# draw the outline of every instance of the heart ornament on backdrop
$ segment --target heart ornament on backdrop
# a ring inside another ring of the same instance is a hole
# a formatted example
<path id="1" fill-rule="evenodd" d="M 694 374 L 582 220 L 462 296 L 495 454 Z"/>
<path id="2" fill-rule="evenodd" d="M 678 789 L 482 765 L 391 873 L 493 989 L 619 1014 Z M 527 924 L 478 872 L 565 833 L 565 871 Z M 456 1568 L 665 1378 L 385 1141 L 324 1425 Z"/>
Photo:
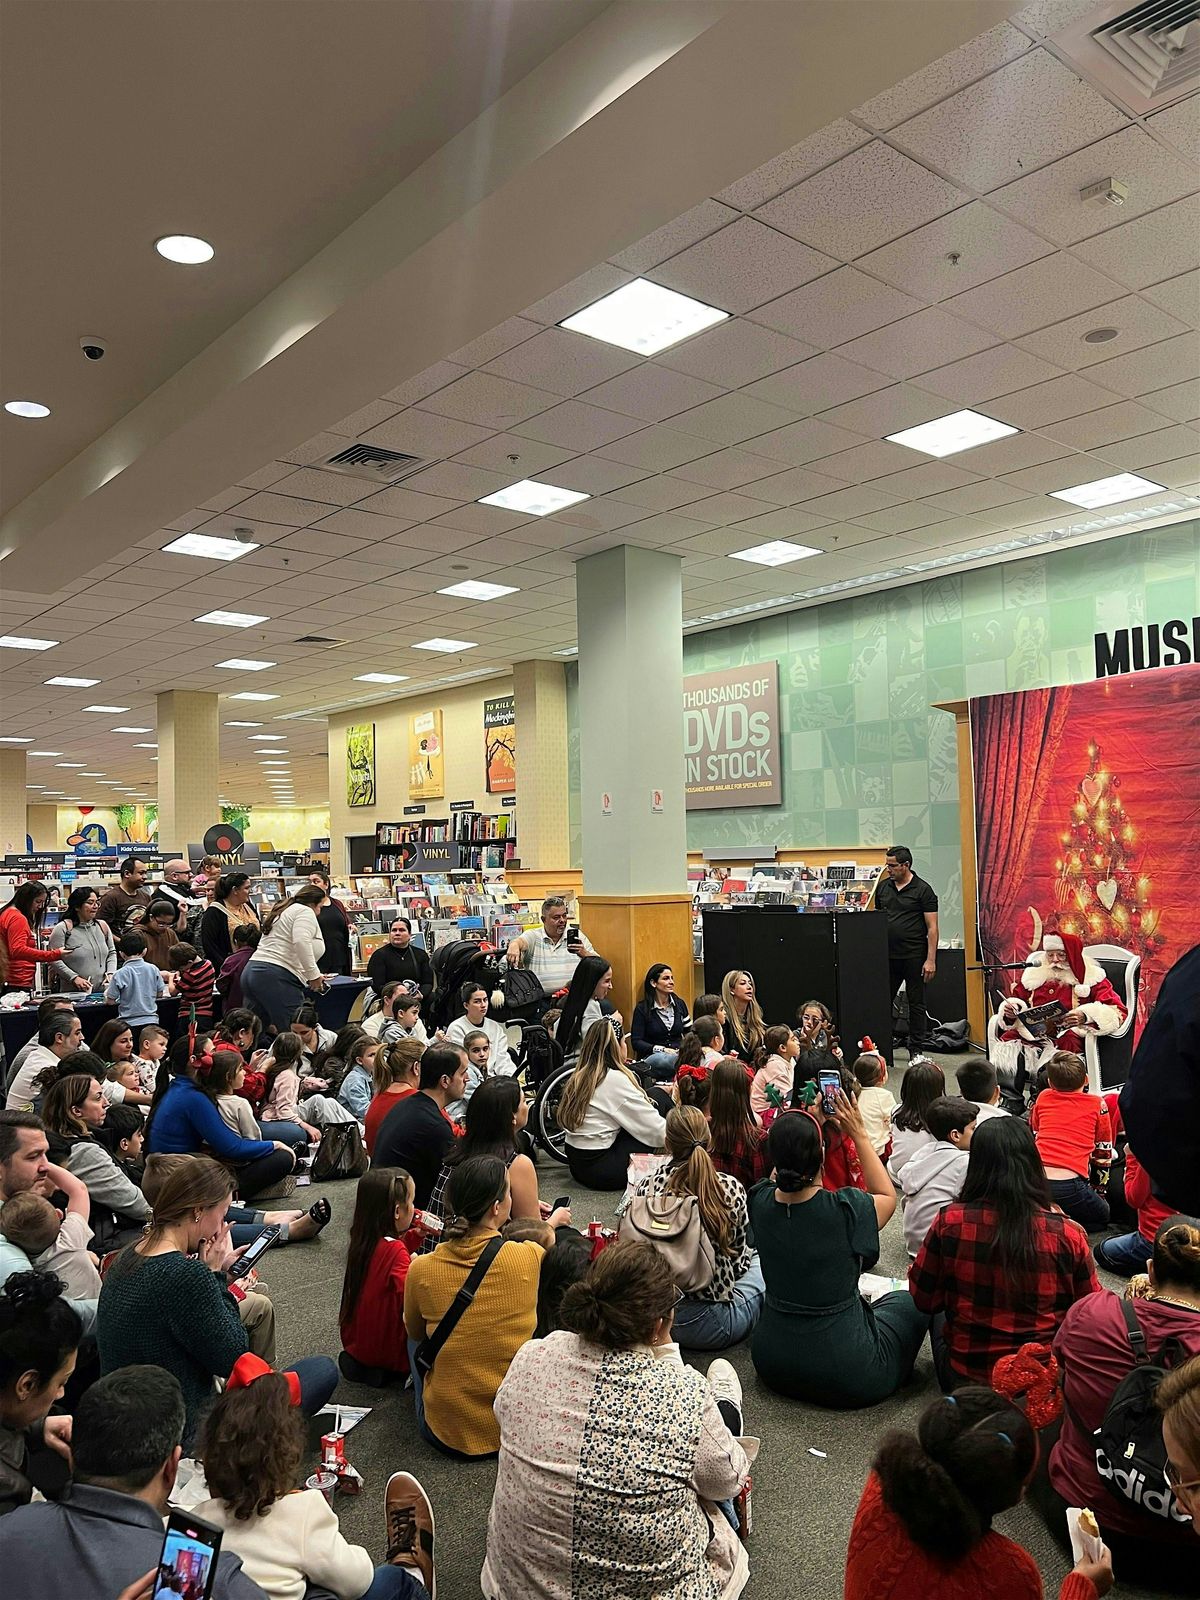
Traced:
<path id="1" fill-rule="evenodd" d="M 1119 886 L 1116 880 L 1108 878 L 1097 883 L 1096 888 L 1096 896 L 1108 911 L 1112 910 L 1118 895 Z"/>
<path id="2" fill-rule="evenodd" d="M 1104 783 L 1100 777 L 1089 776 L 1082 781 L 1080 785 L 1081 792 L 1089 808 L 1094 807 L 1103 791 Z"/>

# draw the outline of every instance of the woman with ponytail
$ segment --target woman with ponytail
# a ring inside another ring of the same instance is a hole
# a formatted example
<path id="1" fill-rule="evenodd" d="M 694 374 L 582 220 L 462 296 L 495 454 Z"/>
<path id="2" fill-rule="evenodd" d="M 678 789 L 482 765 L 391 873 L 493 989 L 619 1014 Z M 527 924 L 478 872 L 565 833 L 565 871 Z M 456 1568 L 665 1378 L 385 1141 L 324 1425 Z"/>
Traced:
<path id="1" fill-rule="evenodd" d="M 624 1189 L 630 1154 L 661 1151 L 665 1110 L 624 1063 L 618 1038 L 610 1020 L 604 1017 L 588 1027 L 577 1064 L 566 1083 L 557 1107 L 557 1121 L 566 1131 L 565 1145 L 568 1166 L 575 1181 L 589 1188 L 611 1191 Z M 654 1097 L 663 1093 L 655 1087 Z"/>
<path id="2" fill-rule="evenodd" d="M 445 1191 L 443 1241 L 433 1252 L 413 1259 L 404 1288 L 404 1314 L 418 1428 L 424 1438 L 448 1455 L 471 1459 L 495 1455 L 501 1443 L 493 1402 L 515 1353 L 534 1334 L 543 1244 L 533 1240 L 505 1240 L 496 1248 L 471 1300 L 424 1376 L 416 1356 L 419 1346 L 434 1335 L 483 1254 L 496 1241 L 512 1210 L 506 1162 L 498 1155 L 472 1156 L 454 1167 Z"/>
<path id="3" fill-rule="evenodd" d="M 713 1254 L 712 1281 L 705 1287 L 686 1294 L 675 1310 L 675 1340 L 686 1349 L 721 1350 L 744 1339 L 757 1321 L 765 1293 L 759 1258 L 748 1242 L 747 1194 L 739 1180 L 717 1170 L 712 1161 L 710 1128 L 702 1111 L 692 1106 L 679 1106 L 668 1114 L 664 1128 L 669 1164 L 639 1181 L 633 1197 L 653 1201 L 691 1196 L 695 1200 L 701 1227 Z M 632 1223 L 628 1222 L 621 1229 L 624 1237 Z"/>
<path id="4" fill-rule="evenodd" d="M 893 1394 L 909 1377 L 929 1323 L 906 1290 L 888 1294 L 870 1304 L 859 1295 L 858 1278 L 879 1260 L 879 1232 L 895 1212 L 896 1196 L 858 1110 L 841 1091 L 836 1091 L 837 1112 L 830 1120 L 855 1143 L 868 1189 L 823 1187 L 823 1133 L 815 1117 L 803 1110 L 786 1111 L 776 1118 L 767 1137 L 767 1153 L 774 1180 L 757 1185 L 750 1198 L 750 1217 L 766 1283 L 766 1301 L 752 1340 L 751 1355 L 760 1378 L 776 1391 L 820 1406 L 850 1408 L 875 1404 Z"/>
<path id="5" fill-rule="evenodd" d="M 884 1436 L 861 1499 L 850 1536 L 844 1587 L 845 1600 L 962 1600 L 981 1594 L 992 1600 L 1042 1600 L 1043 1586 L 1036 1562 L 1024 1548 L 992 1529 L 992 1518 L 1018 1504 L 1035 1469 L 1038 1453 L 1037 1438 L 1021 1410 L 986 1387 L 968 1386 L 927 1406 L 914 1434 L 894 1430 Z M 1058 1589 L 1059 1600 L 1095 1600 L 1113 1586 L 1112 1560 L 1107 1552 L 1099 1562 L 1080 1561 Z"/>

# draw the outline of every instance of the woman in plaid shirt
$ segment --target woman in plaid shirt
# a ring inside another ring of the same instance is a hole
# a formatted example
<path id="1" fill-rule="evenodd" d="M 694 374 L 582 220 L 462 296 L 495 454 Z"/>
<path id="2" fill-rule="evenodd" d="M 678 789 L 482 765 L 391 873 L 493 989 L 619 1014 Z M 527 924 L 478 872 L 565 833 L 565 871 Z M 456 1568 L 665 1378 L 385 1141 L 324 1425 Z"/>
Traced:
<path id="1" fill-rule="evenodd" d="M 977 1127 L 961 1199 L 940 1209 L 910 1270 L 910 1286 L 915 1306 L 935 1317 L 930 1339 L 941 1388 L 947 1392 L 965 1383 L 990 1384 L 994 1362 L 1030 1341 L 1050 1343 L 1074 1301 L 1100 1290 L 1085 1230 L 1052 1207 L 1044 1170 L 1029 1126 L 1017 1117 L 991 1118 Z"/>

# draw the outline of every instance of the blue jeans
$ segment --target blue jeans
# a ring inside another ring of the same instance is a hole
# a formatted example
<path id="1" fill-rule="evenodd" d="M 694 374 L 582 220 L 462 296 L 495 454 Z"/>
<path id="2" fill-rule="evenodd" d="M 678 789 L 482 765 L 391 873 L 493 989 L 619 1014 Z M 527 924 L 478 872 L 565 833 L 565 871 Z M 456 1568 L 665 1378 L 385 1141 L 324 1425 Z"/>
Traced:
<path id="1" fill-rule="evenodd" d="M 747 1338 L 758 1319 L 765 1295 L 765 1285 L 759 1258 L 755 1252 L 746 1271 L 733 1287 L 731 1299 L 726 1302 L 714 1302 L 691 1297 L 685 1298 L 677 1308 L 673 1326 L 673 1337 L 683 1349 L 722 1350 Z"/>
<path id="2" fill-rule="evenodd" d="M 1094 1248 L 1094 1254 L 1099 1263 L 1108 1270 L 1116 1274 L 1127 1277 L 1144 1272 L 1153 1252 L 1153 1242 L 1146 1239 L 1137 1231 L 1125 1235 L 1102 1240 Z"/>
<path id="3" fill-rule="evenodd" d="M 1048 1185 L 1052 1199 L 1070 1217 L 1089 1231 L 1095 1231 L 1108 1225 L 1110 1212 L 1107 1200 L 1088 1184 L 1086 1180 L 1079 1176 L 1068 1179 L 1050 1179 Z"/>
<path id="4" fill-rule="evenodd" d="M 297 1360 L 283 1370 L 296 1373 L 299 1378 L 301 1391 L 300 1410 L 305 1417 L 312 1417 L 329 1401 L 339 1382 L 339 1373 L 335 1362 L 327 1356 L 311 1356 Z"/>
<path id="5" fill-rule="evenodd" d="M 287 1121 L 260 1121 L 257 1124 L 263 1139 L 284 1143 L 293 1149 L 309 1144 L 309 1136 L 298 1123 Z"/>
<path id="6" fill-rule="evenodd" d="M 378 1566 L 371 1584 L 360 1600 L 428 1600 L 428 1592 L 422 1583 L 408 1568 L 390 1565 Z M 331 1591 L 314 1585 L 308 1585 L 305 1592 L 305 1600 L 337 1600 Z"/>
<path id="7" fill-rule="evenodd" d="M 237 1205 L 232 1205 L 227 1208 L 226 1219 L 230 1226 L 231 1243 L 238 1248 L 253 1242 L 263 1230 L 262 1213 L 249 1208 Z M 285 1242 L 281 1235 L 279 1242 Z"/>

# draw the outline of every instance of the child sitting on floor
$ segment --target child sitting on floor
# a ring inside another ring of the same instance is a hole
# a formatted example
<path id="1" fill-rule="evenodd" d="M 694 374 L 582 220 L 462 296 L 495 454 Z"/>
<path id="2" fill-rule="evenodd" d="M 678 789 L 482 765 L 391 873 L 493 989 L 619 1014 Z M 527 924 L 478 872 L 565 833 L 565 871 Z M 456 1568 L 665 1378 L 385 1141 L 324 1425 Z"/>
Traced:
<path id="1" fill-rule="evenodd" d="M 873 1149 L 886 1161 L 890 1151 L 892 1138 L 891 1117 L 897 1105 L 894 1095 L 885 1087 L 888 1079 L 887 1065 L 882 1055 L 875 1051 L 864 1051 L 854 1062 L 853 1070 L 855 1078 L 860 1087 L 859 1104 Z"/>
<path id="2" fill-rule="evenodd" d="M 348 1068 L 337 1091 L 336 1099 L 361 1122 L 364 1118 L 374 1094 L 374 1067 L 376 1056 L 386 1046 L 362 1032 L 348 1048 Z"/>
<path id="3" fill-rule="evenodd" d="M 1092 1187 L 1087 1179 L 1097 1146 L 1106 1146 L 1111 1161 L 1112 1132 L 1110 1115 L 1101 1097 L 1087 1092 L 1088 1073 L 1083 1057 L 1070 1051 L 1055 1051 L 1046 1066 L 1048 1085 L 1035 1102 L 1028 1117 L 1047 1176 L 1052 1201 L 1090 1232 L 1106 1227 L 1110 1214 L 1107 1200 Z"/>
<path id="4" fill-rule="evenodd" d="M 0 1206 L 0 1232 L 9 1243 L 26 1252 L 38 1271 L 54 1273 L 62 1281 L 67 1297 L 82 1300 L 95 1299 L 100 1294 L 101 1282 L 96 1260 L 87 1248 L 92 1236 L 89 1193 L 83 1182 L 64 1168 L 52 1167 L 51 1174 L 54 1184 L 67 1198 L 67 1211 L 61 1216 L 48 1199 L 30 1189 L 15 1194 Z"/>
<path id="5" fill-rule="evenodd" d="M 941 1207 L 959 1198 L 966 1177 L 971 1139 L 977 1120 L 977 1109 L 973 1103 L 957 1096 L 941 1096 L 931 1102 L 925 1113 L 925 1120 L 934 1142 L 920 1148 L 899 1172 L 899 1181 L 903 1194 L 904 1231 L 908 1255 L 915 1258 L 934 1218 Z"/>
<path id="6" fill-rule="evenodd" d="M 94 1136 L 104 1145 L 121 1171 L 140 1189 L 144 1174 L 143 1147 L 146 1123 L 145 1115 L 139 1107 L 126 1105 L 110 1105 L 104 1123 Z"/>
<path id="7" fill-rule="evenodd" d="M 373 1167 L 359 1180 L 348 1248 L 339 1312 L 342 1349 L 337 1361 L 345 1378 L 378 1387 L 409 1372 L 403 1312 L 405 1283 L 412 1257 L 402 1237 L 414 1223 L 414 1185 L 411 1176 L 400 1167 Z"/>
<path id="8" fill-rule="evenodd" d="M 765 1125 L 779 1110 L 791 1105 L 795 1075 L 795 1065 L 800 1049 L 799 1039 L 788 1025 L 768 1027 L 763 1037 L 763 1044 L 755 1053 L 753 1064 L 755 1070 L 750 1093 L 751 1107 L 758 1120 Z"/>
<path id="9" fill-rule="evenodd" d="M 1010 1115 L 1001 1102 L 998 1078 L 995 1066 L 983 1057 L 977 1057 L 955 1067 L 959 1095 L 976 1104 L 978 1109 L 978 1120 L 982 1122 L 992 1117 Z"/>

